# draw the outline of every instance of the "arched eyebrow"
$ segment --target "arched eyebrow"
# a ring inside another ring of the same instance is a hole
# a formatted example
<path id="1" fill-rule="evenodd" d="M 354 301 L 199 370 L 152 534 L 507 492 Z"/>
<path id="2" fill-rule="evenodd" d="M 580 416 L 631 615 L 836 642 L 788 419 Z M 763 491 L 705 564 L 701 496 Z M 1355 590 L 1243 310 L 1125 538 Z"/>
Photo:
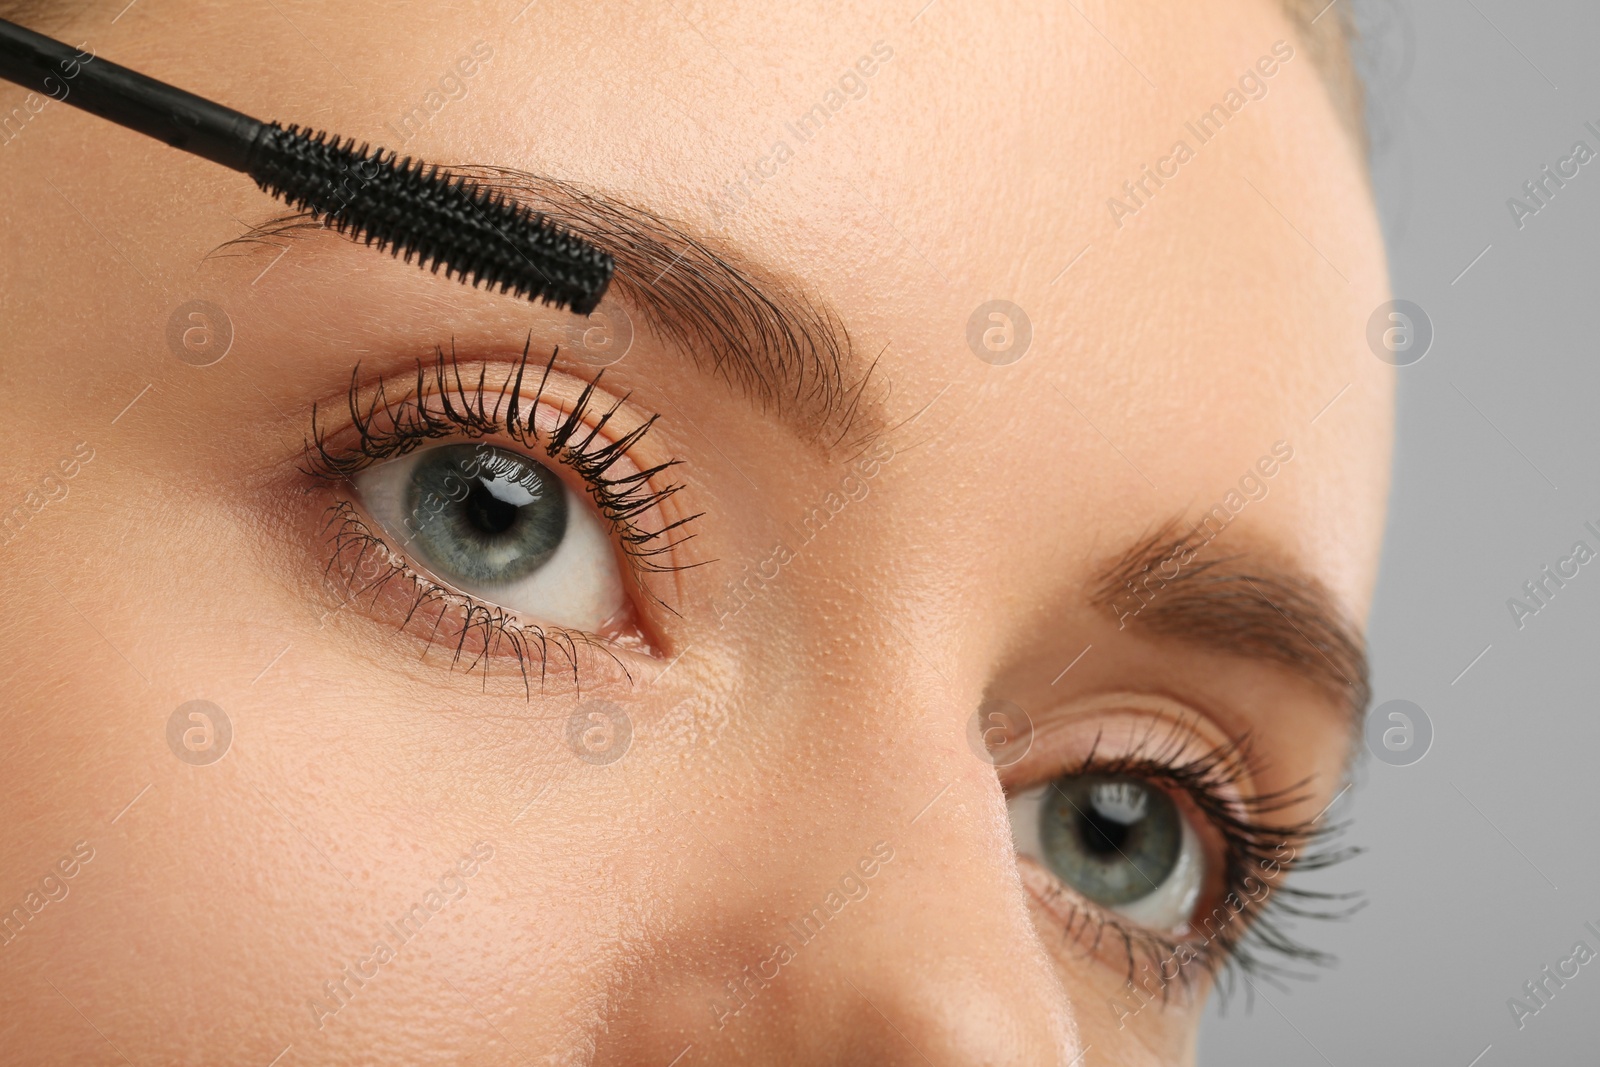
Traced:
<path id="1" fill-rule="evenodd" d="M 1211 517 L 1183 533 L 1177 519 L 1134 543 L 1106 564 L 1092 581 L 1091 603 L 1110 610 L 1123 628 L 1186 641 L 1231 654 L 1256 658 L 1287 667 L 1330 691 L 1345 709 L 1353 737 L 1358 735 L 1371 694 L 1369 666 L 1361 633 L 1322 583 L 1297 568 L 1273 563 L 1254 553 L 1217 555 L 1210 545 L 1222 529 L 1211 529 Z"/>
<path id="2" fill-rule="evenodd" d="M 553 178 L 505 168 L 467 165 L 447 169 L 509 196 L 613 255 L 617 266 L 610 291 L 640 313 L 652 330 L 704 372 L 725 381 L 734 391 L 794 426 L 804 439 L 861 451 L 884 429 L 881 412 L 866 392 L 874 365 L 856 361 L 845 325 L 827 305 L 808 296 L 801 285 L 749 261 L 710 234 L 695 234 L 651 210 Z M 280 247 L 285 239 L 340 239 L 336 232 L 302 214 L 274 216 L 215 249 L 214 256 L 254 243 Z"/>

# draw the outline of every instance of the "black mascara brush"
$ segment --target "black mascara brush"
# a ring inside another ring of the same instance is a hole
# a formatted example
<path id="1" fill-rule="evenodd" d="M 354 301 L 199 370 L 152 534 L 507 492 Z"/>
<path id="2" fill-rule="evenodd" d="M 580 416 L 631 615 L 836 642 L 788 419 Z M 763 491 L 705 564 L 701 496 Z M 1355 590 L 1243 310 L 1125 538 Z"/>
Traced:
<path id="1" fill-rule="evenodd" d="M 597 306 L 615 269 L 611 257 L 552 224 L 543 216 L 465 178 L 411 158 L 295 126 L 269 124 L 99 58 L 90 58 L 62 43 L 0 19 L 0 77 L 248 175 L 264 190 L 335 228 L 403 258 L 477 286 L 488 286 L 586 314 Z"/>

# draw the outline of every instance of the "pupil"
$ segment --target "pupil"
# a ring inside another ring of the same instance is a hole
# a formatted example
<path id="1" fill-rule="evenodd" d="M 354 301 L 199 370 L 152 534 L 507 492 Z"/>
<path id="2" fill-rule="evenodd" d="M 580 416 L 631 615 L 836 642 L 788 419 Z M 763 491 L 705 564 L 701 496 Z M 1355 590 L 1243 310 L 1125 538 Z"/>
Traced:
<path id="1" fill-rule="evenodd" d="M 1098 857 L 1105 857 L 1121 853 L 1131 833 L 1132 827 L 1112 819 L 1108 819 L 1093 811 L 1079 815 L 1079 833 L 1087 849 Z"/>
<path id="2" fill-rule="evenodd" d="M 468 520 L 478 529 L 489 535 L 502 534 L 517 521 L 519 506 L 495 497 L 481 481 L 474 481 L 463 505 Z"/>
<path id="3" fill-rule="evenodd" d="M 568 510 L 561 483 L 551 471 L 530 458 L 505 449 L 466 444 L 441 446 L 423 453 L 414 468 L 407 498 L 407 523 L 422 561 L 444 580 L 464 586 L 468 592 L 495 590 L 533 575 L 552 558 L 567 536 Z"/>
<path id="4" fill-rule="evenodd" d="M 1066 775 L 1053 783 L 1056 799 L 1041 808 L 1039 831 L 1042 857 L 1062 880 L 1092 899 L 1113 906 L 1130 904 L 1157 892 L 1176 868 L 1182 849 L 1183 816 L 1169 795 L 1127 775 Z"/>

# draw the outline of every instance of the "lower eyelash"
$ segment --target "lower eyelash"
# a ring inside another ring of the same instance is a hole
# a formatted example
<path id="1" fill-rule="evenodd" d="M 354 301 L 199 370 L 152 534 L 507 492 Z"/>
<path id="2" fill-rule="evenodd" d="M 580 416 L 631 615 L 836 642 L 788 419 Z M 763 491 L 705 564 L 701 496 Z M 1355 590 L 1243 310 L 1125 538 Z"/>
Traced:
<path id="1" fill-rule="evenodd" d="M 402 631 L 437 606 L 424 654 L 436 644 L 447 618 L 451 620 L 443 635 L 450 650 L 452 668 L 468 672 L 481 668 L 487 689 L 490 663 L 503 652 L 515 658 L 527 695 L 533 694 L 528 660 L 537 659 L 539 687 L 543 689 L 553 654 L 565 659 L 575 689 L 579 684 L 579 654 L 582 647 L 609 657 L 632 683 L 631 671 L 602 642 L 579 630 L 541 626 L 521 621 L 508 612 L 463 593 L 445 589 L 413 569 L 362 521 L 351 502 L 340 500 L 328 508 L 326 525 L 333 550 L 324 574 L 335 581 L 340 603 L 334 611 L 370 592 L 374 601 L 395 581 L 412 600 L 401 624 Z M 368 575 L 368 560 L 376 562 Z"/>
<path id="2" fill-rule="evenodd" d="M 1095 774 L 1128 776 L 1186 797 L 1225 841 L 1222 900 L 1204 918 L 1215 920 L 1219 909 L 1227 914 L 1214 935 L 1176 940 L 1134 925 L 1058 886 L 1054 909 L 1071 915 L 1064 930 L 1069 940 L 1097 953 L 1108 931 L 1121 941 L 1127 957 L 1127 984 L 1137 990 L 1140 965 L 1154 974 L 1164 1003 L 1175 983 L 1188 995 L 1199 975 L 1211 976 L 1224 1003 L 1239 981 L 1259 979 L 1284 989 L 1286 979 L 1310 977 L 1269 957 L 1312 966 L 1330 966 L 1335 958 L 1294 939 L 1285 919 L 1341 920 L 1365 906 L 1361 893 L 1330 893 L 1277 884 L 1261 902 L 1252 898 L 1247 879 L 1263 883 L 1271 863 L 1282 869 L 1277 882 L 1291 869 L 1304 872 L 1325 869 L 1359 854 L 1359 848 L 1332 845 L 1348 824 L 1321 824 L 1321 816 L 1293 824 L 1273 825 L 1270 817 L 1303 801 L 1306 782 L 1269 794 L 1239 799 L 1232 788 L 1253 775 L 1247 739 L 1227 743 L 1199 756 L 1178 760 L 1186 735 L 1179 723 L 1165 739 L 1148 736 L 1128 754 L 1108 759 L 1097 754 L 1098 744 L 1069 775 Z M 1176 974 L 1166 974 L 1177 963 Z"/>

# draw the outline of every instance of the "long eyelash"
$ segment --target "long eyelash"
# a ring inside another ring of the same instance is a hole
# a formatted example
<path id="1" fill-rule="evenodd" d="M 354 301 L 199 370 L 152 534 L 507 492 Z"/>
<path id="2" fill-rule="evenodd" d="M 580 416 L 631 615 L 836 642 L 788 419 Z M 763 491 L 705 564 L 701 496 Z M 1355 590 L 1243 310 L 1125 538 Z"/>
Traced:
<path id="1" fill-rule="evenodd" d="M 502 433 L 531 450 L 542 448 L 547 456 L 572 468 L 586 484 L 597 507 L 623 542 L 624 549 L 642 573 L 665 574 L 684 568 L 661 560 L 695 535 L 682 532 L 699 514 L 682 518 L 658 530 L 642 530 L 634 520 L 683 488 L 677 482 L 652 491 L 651 481 L 680 462 L 674 459 L 634 473 L 614 476 L 609 471 L 651 431 L 657 415 L 615 441 L 593 448 L 597 436 L 632 394 L 620 396 L 583 434 L 604 370 L 588 383 L 571 409 L 542 441 L 534 426 L 535 413 L 559 353 L 557 346 L 543 365 L 538 388 L 530 402 L 520 394 L 530 363 L 531 334 L 516 368 L 495 388 L 487 383 L 487 367 L 480 367 L 476 382 L 464 381 L 453 344 L 448 357 L 440 347 L 431 368 L 418 360 L 411 389 L 399 400 L 390 400 L 385 379 L 379 379 L 365 407 L 360 401 L 360 365 L 353 370 L 346 404 L 358 441 L 350 448 L 332 448 L 315 406 L 305 472 L 330 481 L 346 481 L 373 464 L 409 453 L 430 440 L 453 437 L 477 438 Z M 430 373 L 439 408 L 428 406 Z M 661 606 L 671 609 L 646 587 L 646 592 Z"/>
<path id="2" fill-rule="evenodd" d="M 453 344 L 448 357 L 440 347 L 431 366 L 418 360 L 410 386 L 395 400 L 387 380 L 380 378 L 363 404 L 359 365 L 353 370 L 345 404 L 356 438 L 353 444 L 335 446 L 316 406 L 301 468 L 307 475 L 329 483 L 346 483 L 369 466 L 410 453 L 431 440 L 460 437 L 475 439 L 500 433 L 575 470 L 637 571 L 638 587 L 664 610 L 673 611 L 650 587 L 644 576 L 686 569 L 670 562 L 672 550 L 694 536 L 682 531 L 699 513 L 652 531 L 641 528 L 636 519 L 683 488 L 677 482 L 653 491 L 651 482 L 679 462 L 674 459 L 634 473 L 612 474 L 612 470 L 654 426 L 656 415 L 617 440 L 595 446 L 600 433 L 629 397 L 627 393 L 600 414 L 584 433 L 603 371 L 587 384 L 568 413 L 548 433 L 535 430 L 535 415 L 560 349 L 553 350 L 544 365 L 532 401 L 521 396 L 530 366 L 531 334 L 517 365 L 496 387 L 489 383 L 487 366 L 464 378 Z M 496 606 L 439 585 L 413 569 L 362 521 L 349 501 L 331 505 L 326 522 L 334 547 L 327 571 L 343 575 L 341 606 L 369 593 L 374 599 L 397 578 L 415 594 L 402 626 L 438 607 L 427 648 L 439 641 L 446 618 L 453 616 L 452 629 L 441 637 L 452 646 L 452 665 L 467 670 L 482 668 L 487 686 L 488 665 L 495 652 L 506 651 L 516 658 L 526 691 L 533 692 L 527 660 L 537 658 L 542 688 L 552 653 L 566 659 L 577 686 L 579 646 L 588 646 L 616 658 L 604 644 L 577 630 L 533 625 Z M 356 573 L 375 563 L 372 574 Z"/>
<path id="3" fill-rule="evenodd" d="M 1153 933 L 1058 888 L 1059 905 L 1073 913 L 1066 926 L 1066 937 L 1096 953 L 1109 932 L 1126 951 L 1128 986 L 1150 992 L 1148 984 L 1135 981 L 1140 967 L 1154 976 L 1164 1002 L 1175 983 L 1188 994 L 1201 974 L 1214 978 L 1222 1002 L 1243 982 L 1252 1001 L 1256 978 L 1284 990 L 1286 980 L 1311 978 L 1294 964 L 1326 967 L 1336 962 L 1333 956 L 1297 941 L 1288 928 L 1291 919 L 1343 920 L 1366 904 L 1360 893 L 1331 893 L 1282 884 L 1285 873 L 1322 870 L 1358 855 L 1361 849 L 1332 843 L 1349 827 L 1347 823 L 1325 824 L 1321 815 L 1295 823 L 1278 823 L 1274 816 L 1306 800 L 1305 782 L 1268 794 L 1239 797 L 1234 788 L 1261 769 L 1253 764 L 1247 737 L 1227 743 L 1201 755 L 1179 759 L 1187 735 L 1180 724 L 1163 737 L 1150 732 L 1129 753 L 1111 758 L 1099 754 L 1099 739 L 1081 763 L 1065 775 L 1123 775 L 1185 796 L 1222 837 L 1225 847 L 1222 899 L 1205 918 L 1216 922 L 1217 932 L 1176 939 Z M 1262 902 L 1253 901 L 1246 879 L 1266 882 L 1270 862 L 1283 869 Z M 1169 963 L 1178 963 L 1176 976 L 1166 976 Z M 1230 900 L 1240 903 L 1238 910 L 1225 903 Z"/>

